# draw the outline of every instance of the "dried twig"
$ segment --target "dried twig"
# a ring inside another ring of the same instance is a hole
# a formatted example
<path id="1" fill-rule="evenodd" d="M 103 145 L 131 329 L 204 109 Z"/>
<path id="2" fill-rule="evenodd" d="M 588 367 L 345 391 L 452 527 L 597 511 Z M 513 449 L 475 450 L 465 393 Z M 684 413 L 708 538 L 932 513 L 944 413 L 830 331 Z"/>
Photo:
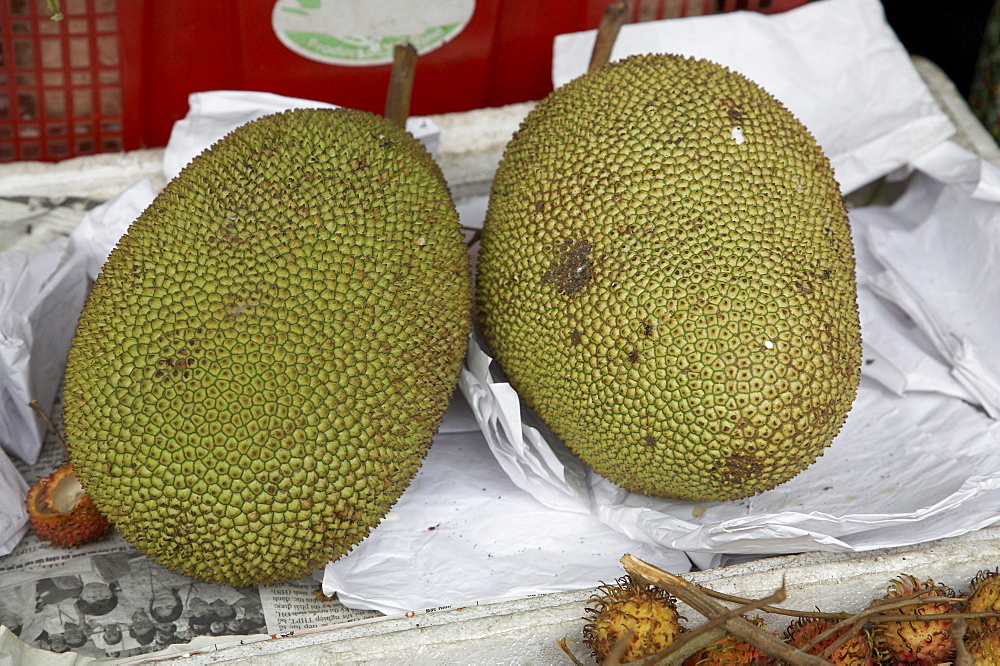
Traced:
<path id="1" fill-rule="evenodd" d="M 771 605 L 759 606 L 759 610 L 772 614 L 799 618 L 820 619 L 827 619 L 840 620 L 852 617 L 852 614 L 847 612 L 835 612 L 803 611 L 792 609 L 787 609 Z M 700 590 L 710 597 L 723 601 L 740 604 L 745 604 L 752 603 L 753 600 L 729 594 L 718 592 L 702 585 L 696 585 Z"/>
<path id="2" fill-rule="evenodd" d="M 574 665 L 575 666 L 584 666 L 582 662 L 579 661 L 569 648 L 569 643 L 568 638 L 564 637 L 558 640 L 558 644 L 563 653 L 567 656 Z"/>
<path id="3" fill-rule="evenodd" d="M 680 666 L 686 658 L 718 639 L 723 638 L 726 634 L 725 623 L 730 619 L 744 616 L 748 613 L 774 603 L 779 603 L 785 599 L 785 594 L 783 586 L 770 596 L 757 601 L 752 601 L 742 606 L 708 618 L 704 624 L 693 630 L 682 634 L 680 638 L 667 648 L 639 662 L 640 666 Z"/>
<path id="4" fill-rule="evenodd" d="M 727 608 L 723 606 L 681 577 L 671 574 L 630 555 L 626 554 L 621 560 L 626 571 L 634 578 L 645 581 L 667 591 L 706 617 L 711 618 L 729 612 Z M 807 654 L 790 646 L 771 634 L 742 617 L 738 616 L 726 619 L 722 624 L 727 631 L 771 655 L 793 666 L 823 666 L 830 663 L 817 656 Z"/>
<path id="5" fill-rule="evenodd" d="M 953 642 L 955 649 L 955 658 L 953 662 L 953 666 L 975 666 L 975 660 L 967 648 L 964 640 L 967 629 L 967 624 L 965 619 L 957 619 L 950 624 L 948 632 Z"/>
<path id="6" fill-rule="evenodd" d="M 636 662 L 636 666 L 681 666 L 688 657 L 712 643 L 725 637 L 728 633 L 726 629 L 715 622 L 718 618 L 720 623 L 729 616 L 727 615 L 713 618 L 704 625 L 683 634 L 677 642 L 666 649 Z"/>
<path id="7" fill-rule="evenodd" d="M 37 401 L 33 399 L 29 403 L 29 407 L 34 411 L 36 415 L 45 425 L 49 433 L 54 437 L 61 447 L 66 461 L 70 458 L 67 443 L 47 414 L 42 409 Z"/>

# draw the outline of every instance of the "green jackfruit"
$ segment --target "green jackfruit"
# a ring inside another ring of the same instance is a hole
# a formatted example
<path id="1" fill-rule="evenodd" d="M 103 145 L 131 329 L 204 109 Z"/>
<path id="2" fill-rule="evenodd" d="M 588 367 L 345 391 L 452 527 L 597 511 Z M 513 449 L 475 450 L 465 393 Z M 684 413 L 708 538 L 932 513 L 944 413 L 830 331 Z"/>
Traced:
<path id="1" fill-rule="evenodd" d="M 511 383 L 549 428 L 593 469 L 628 490 L 650 495 L 704 501 L 739 499 L 774 487 L 812 464 L 840 430 L 858 389 L 861 354 L 852 240 L 843 201 L 830 166 L 812 136 L 777 100 L 747 78 L 709 61 L 664 55 L 633 57 L 593 71 L 554 91 L 531 111 L 505 150 L 494 182 L 478 260 L 477 303 L 485 339 Z"/>
<path id="2" fill-rule="evenodd" d="M 367 536 L 400 496 L 420 466 L 456 385 L 467 342 L 472 308 L 470 266 L 456 211 L 439 168 L 415 138 L 376 115 L 346 110 L 301 110 L 272 115 L 240 127 L 191 162 L 130 227 L 106 262 L 81 315 L 65 371 L 64 418 L 72 464 L 95 504 L 138 550 L 182 574 L 237 586 L 291 580 L 340 557 Z"/>

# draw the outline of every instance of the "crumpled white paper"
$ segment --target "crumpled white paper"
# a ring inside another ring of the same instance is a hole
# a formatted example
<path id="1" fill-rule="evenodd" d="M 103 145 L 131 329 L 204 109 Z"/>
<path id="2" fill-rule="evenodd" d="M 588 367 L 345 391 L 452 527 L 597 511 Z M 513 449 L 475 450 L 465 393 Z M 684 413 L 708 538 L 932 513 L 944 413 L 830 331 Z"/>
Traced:
<path id="1" fill-rule="evenodd" d="M 72 250 L 72 238 L 63 238 L 45 246 L 32 256 L 24 251 L 9 251 L 0 256 L 0 378 L 0 446 L 9 453 L 33 464 L 37 458 L 45 427 L 28 404 L 34 399 L 47 414 L 54 403 L 61 371 L 60 365 L 67 351 L 78 312 L 85 297 L 87 288 L 82 264 Z"/>
<path id="2" fill-rule="evenodd" d="M 581 461 L 562 447 L 550 447 L 543 432 L 551 435 L 540 421 L 529 424 L 530 413 L 521 411 L 517 394 L 508 383 L 493 381 L 490 372 L 491 359 L 475 339 L 470 339 L 470 344 L 460 383 L 460 388 L 480 427 L 486 434 L 486 441 L 496 460 L 517 486 L 528 491 L 545 506 L 559 510 L 584 513 L 591 512 L 586 468 Z"/>
<path id="3" fill-rule="evenodd" d="M 337 108 L 333 104 L 298 98 L 294 98 L 261 92 L 229 91 L 221 90 L 189 95 L 189 113 L 174 124 L 164 155 L 164 174 L 168 180 L 174 178 L 187 163 L 213 143 L 239 126 L 263 116 L 297 108 Z M 405 127 L 414 137 L 421 141 L 430 152 L 435 152 L 438 144 L 438 127 L 427 117 L 409 117 Z"/>
<path id="4" fill-rule="evenodd" d="M 898 222 L 894 225 L 872 225 L 867 235 L 867 248 L 882 270 L 871 277 L 866 286 L 882 299 L 894 305 L 910 318 L 918 342 L 927 346 L 946 364 L 950 379 L 966 391 L 969 399 L 995 418 L 1000 418 L 1000 353 L 995 342 L 1000 326 L 1000 281 L 997 274 L 1000 257 L 1000 167 L 986 163 L 955 144 L 948 143 L 926 155 L 915 166 L 926 174 L 888 211 Z M 904 349 L 883 348 L 882 355 L 891 361 L 907 356 Z M 926 184 L 937 196 L 930 201 L 920 194 L 919 182 Z M 913 368 L 904 375 L 913 381 L 928 375 Z M 915 206 L 910 199 L 918 197 L 921 206 Z M 944 385 L 949 380 L 936 376 L 937 381 Z"/>
<path id="5" fill-rule="evenodd" d="M 25 503 L 28 487 L 3 450 L 31 465 L 37 461 L 45 435 L 45 425 L 29 405 L 33 399 L 46 414 L 50 413 L 55 401 L 73 331 L 89 286 L 114 243 L 151 196 L 142 196 L 137 209 L 132 193 L 126 192 L 116 199 L 90 210 L 70 236 L 47 244 L 34 254 L 19 250 L 0 254 L 0 414 L 0 555 L 8 554 L 27 530 L 28 518 Z M 118 210 L 125 221 L 110 229 L 103 221 L 108 210 Z"/>
<path id="6" fill-rule="evenodd" d="M 339 599 L 349 607 L 372 609 L 388 614 L 509 597 L 515 597 L 593 587 L 621 575 L 620 558 L 627 551 L 677 573 L 689 571 L 691 564 L 682 552 L 666 550 L 626 536 L 605 525 L 590 513 L 553 511 L 516 486 L 494 459 L 465 401 L 457 395 L 419 473 L 383 522 L 346 557 L 327 565 L 323 579 L 324 593 L 337 592 Z"/>
<path id="7" fill-rule="evenodd" d="M 904 48 L 886 22 L 879 0 L 818 0 L 788 11 L 770 15 L 744 11 L 623 25 L 611 53 L 612 61 L 643 53 L 669 53 L 710 59 L 748 77 L 781 101 L 811 131 L 831 161 L 843 191 L 848 193 L 908 163 L 912 158 L 954 133 L 954 126 L 934 100 Z M 589 62 L 596 30 L 557 36 L 554 49 L 553 82 L 557 87 L 583 73 Z"/>
<path id="8" fill-rule="evenodd" d="M 76 229 L 67 237 L 49 243 L 33 254 L 18 250 L 0 254 L 0 377 L 5 378 L 0 384 L 0 444 L 6 451 L 30 464 L 37 460 L 45 433 L 45 426 L 29 406 L 31 399 L 37 400 L 42 410 L 49 414 L 54 403 L 74 328 L 88 291 L 90 281 L 95 278 L 109 251 L 131 221 L 152 200 L 152 187 L 146 182 L 87 212 Z M 105 219 L 109 212 L 116 222 L 110 223 Z"/>

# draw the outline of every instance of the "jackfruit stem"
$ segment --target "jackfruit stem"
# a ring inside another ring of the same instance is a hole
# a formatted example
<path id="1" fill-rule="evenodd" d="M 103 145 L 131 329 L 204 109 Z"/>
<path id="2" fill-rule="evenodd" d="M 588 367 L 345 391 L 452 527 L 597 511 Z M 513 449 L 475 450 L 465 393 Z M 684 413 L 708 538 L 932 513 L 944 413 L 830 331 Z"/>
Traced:
<path id="1" fill-rule="evenodd" d="M 409 115 L 417 55 L 416 50 L 409 42 L 401 42 L 394 45 L 394 57 L 386 100 L 384 117 L 388 120 L 405 129 L 406 121 Z"/>
<path id="2" fill-rule="evenodd" d="M 594 46 L 587 72 L 592 72 L 608 63 L 621 26 L 627 21 L 629 5 L 626 0 L 618 0 L 606 6 L 598 28 Z"/>

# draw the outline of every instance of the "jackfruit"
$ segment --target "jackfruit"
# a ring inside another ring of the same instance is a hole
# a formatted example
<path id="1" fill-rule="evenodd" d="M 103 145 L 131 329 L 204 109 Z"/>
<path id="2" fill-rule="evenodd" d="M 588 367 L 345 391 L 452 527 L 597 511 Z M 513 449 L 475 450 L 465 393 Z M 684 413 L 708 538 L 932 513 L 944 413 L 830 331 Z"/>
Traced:
<path id="1" fill-rule="evenodd" d="M 668 55 L 633 56 L 592 71 L 553 91 L 530 112 L 504 151 L 494 180 L 478 258 L 476 300 L 485 340 L 511 384 L 552 431 L 597 472 L 631 492 L 700 501 L 740 499 L 775 487 L 813 463 L 842 427 L 859 385 L 861 354 L 853 250 L 845 207 L 829 162 L 805 127 L 775 98 L 742 75 L 705 60 Z"/>
<path id="2" fill-rule="evenodd" d="M 441 171 L 414 137 L 376 115 L 343 109 L 291 111 L 268 116 L 238 128 L 193 160 L 136 220 L 111 253 L 85 304 L 67 361 L 63 418 L 73 466 L 94 503 L 138 550 L 180 573 L 214 582 L 241 586 L 295 579 L 345 554 L 378 524 L 417 472 L 457 383 L 469 331 L 472 307 L 470 265 L 457 214 Z"/>

